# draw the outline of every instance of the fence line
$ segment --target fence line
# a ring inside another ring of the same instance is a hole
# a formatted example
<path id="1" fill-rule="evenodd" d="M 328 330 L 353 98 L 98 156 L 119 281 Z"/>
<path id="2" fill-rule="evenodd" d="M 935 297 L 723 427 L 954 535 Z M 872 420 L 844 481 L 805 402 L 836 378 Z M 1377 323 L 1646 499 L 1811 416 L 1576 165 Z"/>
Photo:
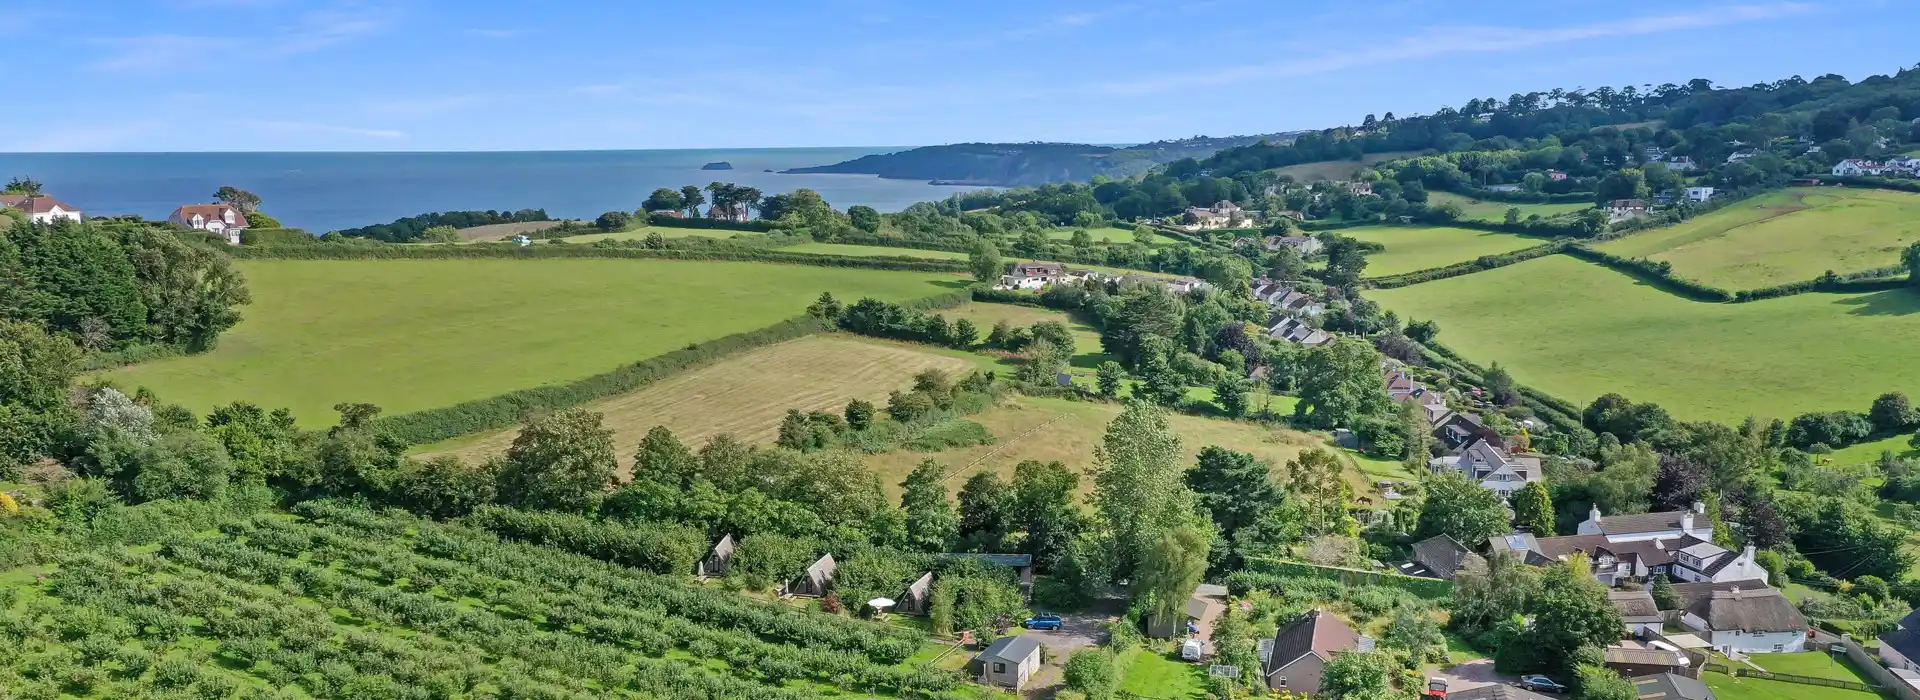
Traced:
<path id="1" fill-rule="evenodd" d="M 1876 689 L 1883 694 L 1889 694 L 1898 700 L 1920 700 L 1920 693 L 1893 674 L 1876 659 L 1867 653 L 1859 643 L 1847 636 L 1837 636 L 1817 628 L 1813 632 L 1812 641 L 1817 644 L 1841 644 L 1849 660 L 1859 669 L 1879 685 Z"/>

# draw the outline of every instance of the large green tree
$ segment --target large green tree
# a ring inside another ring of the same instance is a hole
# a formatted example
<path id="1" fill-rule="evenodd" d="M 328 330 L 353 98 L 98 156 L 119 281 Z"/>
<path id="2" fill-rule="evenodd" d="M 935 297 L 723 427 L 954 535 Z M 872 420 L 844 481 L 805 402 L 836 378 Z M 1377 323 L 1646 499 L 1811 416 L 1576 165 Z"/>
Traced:
<path id="1" fill-rule="evenodd" d="M 945 551 L 959 531 L 959 518 L 949 500 L 945 482 L 949 470 L 944 464 L 932 459 L 925 459 L 904 479 L 901 506 L 905 512 L 909 546 L 921 551 L 938 552 Z"/>
<path id="2" fill-rule="evenodd" d="M 1482 560 L 1470 560 L 1465 568 L 1457 574 L 1449 624 L 1453 629 L 1469 636 L 1478 634 L 1503 621 L 1525 613 L 1530 600 L 1538 589 L 1538 574 L 1512 553 L 1496 552 Z"/>
<path id="3" fill-rule="evenodd" d="M 1509 518 L 1506 505 L 1498 494 L 1456 471 L 1448 470 L 1425 480 L 1424 487 L 1426 495 L 1420 514 L 1418 536 L 1425 537 L 1444 534 L 1469 547 L 1474 547 L 1508 530 Z"/>
<path id="4" fill-rule="evenodd" d="M 1201 527 L 1189 524 L 1161 531 L 1147 549 L 1133 577 L 1135 599 L 1148 601 L 1147 616 L 1153 626 L 1171 626 L 1183 619 L 1185 608 L 1206 570 L 1212 535 Z"/>
<path id="5" fill-rule="evenodd" d="M 1186 484 L 1196 495 L 1200 507 L 1208 512 L 1221 535 L 1230 539 L 1242 528 L 1253 524 L 1268 510 L 1279 505 L 1281 495 L 1270 476 L 1270 466 L 1249 454 L 1233 451 L 1217 446 L 1207 446 L 1201 450 L 1196 467 L 1185 473 Z"/>
<path id="6" fill-rule="evenodd" d="M 612 430 L 603 426 L 601 413 L 572 408 L 541 418 L 524 427 L 507 451 L 500 476 L 499 498 L 505 503 L 527 508 L 578 511 L 591 510 L 605 490 L 615 483 L 618 466 Z"/>
<path id="7" fill-rule="evenodd" d="M 1162 532 L 1189 522 L 1195 514 L 1195 497 L 1183 481 L 1184 452 L 1164 410 L 1143 402 L 1132 400 L 1106 428 L 1102 444 L 1095 452 L 1093 504 L 1113 540 L 1117 562 L 1126 569 L 1142 561 L 1148 548 L 1158 541 Z"/>
<path id="8" fill-rule="evenodd" d="M 1344 465 L 1336 454 L 1328 450 L 1316 447 L 1305 450 L 1287 465 L 1287 492 L 1289 502 L 1296 505 L 1301 515 L 1303 535 L 1351 535 L 1357 530 L 1357 524 L 1349 511 L 1353 498 L 1352 486 L 1344 479 Z"/>
<path id="9" fill-rule="evenodd" d="M 1397 695 L 1392 688 L 1392 680 L 1396 672 L 1390 655 L 1378 652 L 1349 652 L 1336 655 L 1325 667 L 1318 697 L 1334 700 L 1393 700 Z"/>
<path id="10" fill-rule="evenodd" d="M 1515 493 L 1512 502 L 1515 524 L 1526 528 L 1533 534 L 1541 537 L 1550 536 L 1554 533 L 1555 514 L 1548 487 L 1544 481 L 1536 481 L 1527 484 Z"/>
<path id="11" fill-rule="evenodd" d="M 1080 482 L 1080 474 L 1060 461 L 1041 462 L 1034 460 L 1024 460 L 1016 465 L 1012 482 L 1013 518 L 1025 535 L 1020 550 L 1034 556 L 1037 565 L 1050 570 L 1070 552 L 1075 539 L 1085 528 L 1084 517 L 1074 501 Z"/>
<path id="12" fill-rule="evenodd" d="M 1909 279 L 1909 285 L 1916 291 L 1920 291 L 1920 241 L 1907 247 L 1902 254 L 1902 262 L 1908 271 Z"/>
<path id="13" fill-rule="evenodd" d="M 1002 263 L 999 251 L 993 242 L 984 237 L 980 237 L 969 246 L 968 261 L 968 269 L 976 281 L 990 284 L 998 281 L 1004 269 Z"/>
<path id="14" fill-rule="evenodd" d="M 1385 380 L 1380 368 L 1383 357 L 1369 342 L 1361 338 L 1345 337 L 1331 344 L 1309 350 L 1303 354 L 1296 370 L 1300 400 L 1293 411 L 1295 420 L 1314 428 L 1355 427 L 1371 417 L 1388 415 L 1393 404 L 1386 391 Z"/>
<path id="15" fill-rule="evenodd" d="M 1618 641 L 1622 633 L 1623 624 L 1620 613 L 1608 600 L 1606 586 L 1595 579 L 1586 554 L 1576 553 L 1547 568 L 1542 577 L 1540 591 L 1530 605 L 1534 623 L 1527 634 L 1536 659 L 1558 660 L 1563 666 L 1560 671 L 1571 671 L 1570 664 L 1575 652 L 1583 647 L 1603 647 Z"/>
<path id="16" fill-rule="evenodd" d="M 700 459 L 665 426 L 654 426 L 640 441 L 636 453 L 632 472 L 634 479 L 650 481 L 678 489 L 690 488 L 695 480 L 700 476 L 701 466 Z"/>
<path id="17" fill-rule="evenodd" d="M 649 212 L 679 211 L 685 208 L 685 202 L 681 192 L 670 188 L 662 187 L 653 191 L 642 205 L 643 210 Z"/>

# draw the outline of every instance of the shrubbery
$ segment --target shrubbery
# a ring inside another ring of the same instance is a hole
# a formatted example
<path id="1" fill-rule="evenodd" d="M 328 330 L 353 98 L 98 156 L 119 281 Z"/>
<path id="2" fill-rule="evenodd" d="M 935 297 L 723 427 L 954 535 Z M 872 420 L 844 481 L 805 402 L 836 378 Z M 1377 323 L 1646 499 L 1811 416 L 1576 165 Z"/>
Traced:
<path id="1" fill-rule="evenodd" d="M 414 241 L 427 230 L 437 226 L 451 226 L 455 228 L 466 228 L 484 225 L 552 220 L 543 209 L 523 209 L 516 211 L 469 211 L 435 212 L 399 219 L 391 223 L 339 230 L 329 233 L 328 237 L 367 238 L 393 243 Z"/>

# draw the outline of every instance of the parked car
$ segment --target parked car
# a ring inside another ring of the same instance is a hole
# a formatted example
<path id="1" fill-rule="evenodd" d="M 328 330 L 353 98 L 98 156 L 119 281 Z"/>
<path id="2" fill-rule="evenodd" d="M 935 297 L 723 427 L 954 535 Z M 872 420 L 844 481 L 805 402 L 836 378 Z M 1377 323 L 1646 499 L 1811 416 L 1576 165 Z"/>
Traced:
<path id="1" fill-rule="evenodd" d="M 1519 687 L 1536 692 L 1551 693 L 1565 693 L 1568 687 L 1542 675 L 1528 675 L 1522 677 L 1515 685 Z"/>
<path id="2" fill-rule="evenodd" d="M 1062 620 L 1057 614 L 1038 614 L 1023 621 L 1023 627 L 1033 630 L 1058 630 L 1062 625 Z"/>

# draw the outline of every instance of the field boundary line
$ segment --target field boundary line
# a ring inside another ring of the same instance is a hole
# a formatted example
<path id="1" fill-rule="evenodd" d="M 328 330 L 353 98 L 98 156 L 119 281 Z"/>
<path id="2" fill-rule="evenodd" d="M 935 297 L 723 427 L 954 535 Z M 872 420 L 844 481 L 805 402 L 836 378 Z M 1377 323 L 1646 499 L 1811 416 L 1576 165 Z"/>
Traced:
<path id="1" fill-rule="evenodd" d="M 946 483 L 1000 453 L 1008 447 L 1041 430 L 1068 417 L 1068 413 L 1062 412 L 1049 420 L 1017 436 L 998 445 L 992 450 L 971 462 L 948 476 L 942 483 Z"/>

